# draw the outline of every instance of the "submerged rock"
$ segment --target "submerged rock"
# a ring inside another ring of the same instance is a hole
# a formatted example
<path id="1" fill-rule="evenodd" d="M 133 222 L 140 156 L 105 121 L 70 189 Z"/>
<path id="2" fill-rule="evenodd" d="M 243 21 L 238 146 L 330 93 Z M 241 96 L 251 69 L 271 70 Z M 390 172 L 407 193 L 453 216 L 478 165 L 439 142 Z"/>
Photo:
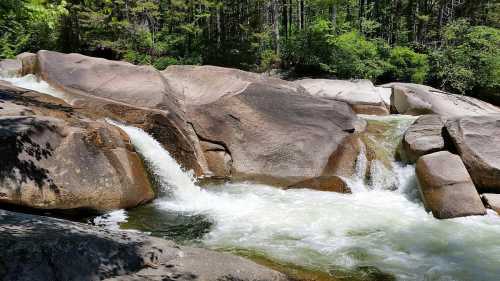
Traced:
<path id="1" fill-rule="evenodd" d="M 346 182 L 341 178 L 337 176 L 322 176 L 310 179 L 291 185 L 287 188 L 290 189 L 304 188 L 311 189 L 319 191 L 324 191 L 342 193 L 352 193 Z"/>
<path id="2" fill-rule="evenodd" d="M 482 197 L 484 202 L 487 207 L 493 210 L 499 214 L 500 216 L 500 194 L 483 194 Z"/>
<path id="3" fill-rule="evenodd" d="M 400 151 L 400 158 L 405 161 L 415 163 L 420 156 L 444 150 L 445 148 L 445 141 L 442 135 L 442 132 L 445 125 L 442 118 L 438 115 L 424 115 L 416 120 L 405 133 L 402 144 L 402 151 Z"/>
<path id="4" fill-rule="evenodd" d="M 500 114 L 493 114 L 485 116 L 473 116 L 456 118 L 447 122 L 446 127 L 447 132 L 466 166 L 477 188 L 482 192 L 500 193 Z"/>
<path id="5" fill-rule="evenodd" d="M 138 154 L 134 152 L 127 135 L 119 129 L 103 121 L 93 121 L 79 114 L 61 100 L 0 83 L 0 154 L 2 159 L 0 163 L 0 203 L 18 205 L 33 208 L 65 211 L 82 209 L 100 212 L 113 209 L 134 207 L 153 199 L 154 193 L 146 171 Z"/>
<path id="6" fill-rule="evenodd" d="M 436 218 L 445 219 L 475 215 L 484 215 L 486 212 L 480 197 L 465 166 L 459 156 L 446 151 L 442 151 L 420 157 L 417 163 L 416 171 L 422 198 L 427 209 L 431 211 Z"/>
<path id="7" fill-rule="evenodd" d="M 296 81 L 296 83 L 302 86 L 312 95 L 316 97 L 347 102 L 353 109 L 357 113 L 375 115 L 389 115 L 389 104 L 384 101 L 388 98 L 384 97 L 390 97 L 386 91 L 377 88 L 368 80 L 355 80 L 351 81 L 341 80 L 317 79 L 305 79 Z"/>
<path id="8" fill-rule="evenodd" d="M 382 86 L 394 89 L 391 98 L 391 111 L 395 113 L 412 115 L 435 114 L 446 117 L 457 116 L 463 116 L 482 115 L 492 113 L 500 113 L 500 108 L 494 106 L 490 104 L 471 97 L 447 93 L 428 86 L 408 83 L 391 83 Z"/>
<path id="9" fill-rule="evenodd" d="M 29 280 L 33 281 L 72 280 L 200 280 L 210 281 L 229 280 L 254 281 L 275 281 L 288 280 L 284 275 L 237 256 L 196 248 L 180 246 L 170 241 L 146 236 L 138 233 L 111 231 L 83 224 L 56 219 L 22 214 L 0 210 L 0 248 L 3 252 L 0 256 L 0 280 Z"/>

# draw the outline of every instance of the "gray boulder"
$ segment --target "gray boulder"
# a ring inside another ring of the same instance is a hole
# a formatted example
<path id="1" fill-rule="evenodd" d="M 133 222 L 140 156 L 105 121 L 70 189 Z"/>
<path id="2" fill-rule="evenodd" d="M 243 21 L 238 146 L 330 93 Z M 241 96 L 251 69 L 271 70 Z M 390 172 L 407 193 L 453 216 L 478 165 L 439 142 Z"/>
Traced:
<path id="1" fill-rule="evenodd" d="M 445 141 L 442 135 L 442 132 L 445 124 L 439 115 L 424 115 L 416 120 L 405 133 L 402 144 L 402 151 L 400 151 L 400 156 L 404 161 L 414 163 L 418 160 L 418 158 L 424 155 L 440 151 L 445 149 Z"/>
<path id="2" fill-rule="evenodd" d="M 316 79 L 304 79 L 296 81 L 296 83 L 302 86 L 312 95 L 316 97 L 346 102 L 351 106 L 356 113 L 364 114 L 383 115 L 389 115 L 389 108 L 385 100 L 389 102 L 387 97 L 391 97 L 383 89 L 379 89 L 374 86 L 370 80 L 354 80 L 350 81 L 344 80 Z"/>
<path id="3" fill-rule="evenodd" d="M 218 177 L 229 177 L 236 180 L 249 180 L 285 186 L 308 179 L 324 175 L 331 155 L 335 153 L 347 137 L 351 136 L 355 131 L 364 129 L 364 121 L 358 118 L 346 103 L 332 100 L 327 100 L 313 97 L 304 93 L 302 88 L 291 82 L 263 77 L 250 73 L 230 69 L 210 67 L 170 67 L 162 73 L 174 88 L 184 92 L 176 94 L 185 96 L 181 103 L 186 112 L 186 117 L 192 125 L 208 169 Z"/>
<path id="4" fill-rule="evenodd" d="M 120 61 L 113 61 L 85 56 L 78 54 L 65 54 L 44 50 L 37 52 L 40 77 L 53 86 L 75 96 L 69 96 L 71 104 L 82 96 L 90 96 L 129 104 L 140 107 L 155 108 L 171 112 L 174 116 L 179 113 L 177 99 L 160 73 L 150 66 L 136 66 L 132 64 Z"/>
<path id="5" fill-rule="evenodd" d="M 382 86 L 393 89 L 393 93 L 391 97 L 391 111 L 395 113 L 412 115 L 435 114 L 445 117 L 481 115 L 492 113 L 500 113 L 500 108 L 474 98 L 460 95 L 450 94 L 428 86 L 408 83 L 390 83 Z"/>
<path id="6" fill-rule="evenodd" d="M 47 210 L 73 211 L 82 209 L 100 212 L 120 208 L 131 208 L 154 199 L 154 192 L 143 163 L 138 154 L 134 151 L 126 134 L 119 129 L 103 121 L 92 120 L 77 112 L 60 100 L 33 92 L 13 87 L 0 83 L 0 154 L 2 159 L 0 165 L 0 203 Z"/>
<path id="7" fill-rule="evenodd" d="M 50 218 L 21 214 L 0 210 L 0 248 L 3 252 L 0 256 L 0 280 L 22 281 L 83 280 L 87 281 L 100 280 L 186 280 L 218 281 L 223 280 L 259 281 L 275 281 L 288 280 L 284 275 L 242 258 L 227 254 L 196 248 L 180 246 L 170 241 L 150 237 L 137 233 L 106 230 L 88 225 Z"/>
<path id="8" fill-rule="evenodd" d="M 447 132 L 466 166 L 477 188 L 482 192 L 500 193 L 500 114 L 493 114 L 485 116 L 472 116 L 456 118 L 448 121 L 446 125 Z"/>
<path id="9" fill-rule="evenodd" d="M 34 71 L 39 77 L 64 94 L 64 100 L 69 104 L 80 111 L 84 111 L 93 118 L 112 118 L 120 120 L 141 128 L 154 136 L 186 170 L 193 170 L 197 175 L 201 175 L 202 171 L 197 160 L 197 152 L 193 146 L 191 138 L 192 128 L 188 126 L 175 91 L 171 90 L 168 83 L 160 73 L 152 67 L 142 66 L 136 66 L 125 62 L 113 61 L 85 56 L 78 54 L 65 54 L 48 51 L 40 51 L 35 55 L 27 53 L 19 55 L 18 60 L 22 61 L 23 71 L 29 72 Z"/>
<path id="10" fill-rule="evenodd" d="M 485 208 L 468 172 L 459 156 L 446 151 L 442 151 L 423 156 L 417 161 L 416 171 L 422 198 L 427 209 L 431 211 L 436 218 L 445 219 L 475 215 L 482 215 L 486 214 Z"/>

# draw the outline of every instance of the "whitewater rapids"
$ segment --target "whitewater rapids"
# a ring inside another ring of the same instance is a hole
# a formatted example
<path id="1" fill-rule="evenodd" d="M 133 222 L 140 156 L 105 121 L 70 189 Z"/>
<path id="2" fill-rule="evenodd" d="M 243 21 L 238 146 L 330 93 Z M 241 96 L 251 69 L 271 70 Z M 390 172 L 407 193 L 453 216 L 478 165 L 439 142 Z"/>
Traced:
<path id="1" fill-rule="evenodd" d="M 164 196 L 154 202 L 155 208 L 192 215 L 203 215 L 213 222 L 210 232 L 202 238 L 202 243 L 207 247 L 219 249 L 243 249 L 260 253 L 278 261 L 287 262 L 326 272 L 334 272 L 340 268 L 354 269 L 365 266 L 374 267 L 396 276 L 398 280 L 481 281 L 500 280 L 500 217 L 491 211 L 485 217 L 471 217 L 438 221 L 425 211 L 419 199 L 415 184 L 414 167 L 394 163 L 392 174 L 382 168 L 377 174 L 381 178 L 368 187 L 360 177 L 367 171 L 359 171 L 359 178 L 354 178 L 349 181 L 354 194 L 342 194 L 305 190 L 282 190 L 267 186 L 248 183 L 229 184 L 203 189 L 196 185 L 193 175 L 184 171 L 161 145 L 149 135 L 140 129 L 113 122 L 127 133 L 136 149 L 142 156 L 161 185 Z M 64 99 L 64 95 L 33 75 L 20 78 L 2 78 L 18 86 L 34 90 Z M 97 219 L 97 223 L 112 228 L 127 220 L 127 213 L 122 210 Z M 385 190 L 379 185 L 385 185 L 387 178 L 397 178 L 398 191 Z M 390 134 L 401 134 L 409 122 L 403 121 L 403 125 Z M 383 117 L 382 121 L 392 122 L 391 120 L 405 117 Z"/>
<path id="2" fill-rule="evenodd" d="M 471 217 L 443 221 L 437 220 L 425 211 L 421 203 L 412 196 L 415 182 L 413 167 L 395 167 L 401 185 L 397 191 L 373 190 L 358 188 L 355 194 L 342 194 L 305 190 L 282 190 L 267 186 L 248 183 L 229 184 L 206 190 L 197 186 L 191 174 L 185 172 L 159 143 L 141 129 L 114 123 L 127 133 L 139 153 L 144 157 L 165 190 L 170 195 L 155 202 L 156 208 L 185 213 L 206 215 L 215 225 L 203 239 L 205 246 L 224 249 L 247 249 L 260 252 L 275 259 L 329 272 L 338 268 L 358 268 L 364 266 L 373 266 L 396 276 L 400 280 L 497 280 L 500 272 L 500 220 L 496 214 L 490 213 L 484 217 Z"/>

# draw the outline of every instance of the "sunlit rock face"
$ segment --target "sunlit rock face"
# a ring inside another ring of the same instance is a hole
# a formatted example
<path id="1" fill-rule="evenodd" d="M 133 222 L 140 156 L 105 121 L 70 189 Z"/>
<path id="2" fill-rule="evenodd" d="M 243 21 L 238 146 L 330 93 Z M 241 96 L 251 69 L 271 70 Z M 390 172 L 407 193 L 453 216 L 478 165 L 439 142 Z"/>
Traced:
<path id="1" fill-rule="evenodd" d="M 154 193 L 141 159 L 130 145 L 128 137 L 119 129 L 103 121 L 93 121 L 75 111 L 61 100 L 4 84 L 0 84 L 0 148 L 2 160 L 0 164 L 0 202 L 15 205 L 39 209 L 68 211 L 80 209 L 97 212 L 101 212 L 121 208 L 130 208 L 154 199 Z"/>
<path id="2" fill-rule="evenodd" d="M 169 68 L 162 73 L 178 91 L 182 91 L 184 98 L 181 102 L 186 112 L 186 116 L 203 146 L 202 150 L 207 159 L 208 169 L 220 176 L 220 171 L 227 171 L 225 176 L 238 180 L 250 180 L 284 186 L 323 175 L 331 155 L 335 153 L 345 139 L 355 132 L 363 129 L 364 121 L 359 118 L 346 103 L 332 100 L 325 100 L 305 94 L 303 88 L 294 83 L 231 69 L 212 67 L 184 67 L 177 66 Z"/>
<path id="3" fill-rule="evenodd" d="M 459 156 L 446 151 L 443 151 L 423 156 L 417 161 L 416 171 L 423 200 L 426 206 L 433 214 L 436 218 L 445 219 L 475 215 L 482 215 L 486 214 L 484 206 L 468 172 Z"/>
<path id="4" fill-rule="evenodd" d="M 451 94 L 428 86 L 408 83 L 391 83 L 382 86 L 394 89 L 391 98 L 391 111 L 394 113 L 414 115 L 435 114 L 445 117 L 483 115 L 493 113 L 500 113 L 500 108 L 474 98 L 460 95 Z"/>
<path id="5" fill-rule="evenodd" d="M 304 79 L 296 81 L 296 83 L 304 87 L 308 93 L 316 97 L 346 102 L 352 107 L 355 112 L 361 114 L 384 115 L 389 115 L 389 105 L 391 92 L 381 88 L 375 87 L 371 81 L 367 80 L 355 80 L 351 81 L 343 80 L 319 79 Z"/>
<path id="6" fill-rule="evenodd" d="M 500 114 L 492 114 L 485 116 L 475 116 L 461 117 L 450 120 L 446 123 L 446 130 L 451 141 L 462 158 L 473 179 L 475 184 L 481 192 L 500 193 Z"/>
<path id="7" fill-rule="evenodd" d="M 445 141 L 443 136 L 444 122 L 443 118 L 438 115 L 425 115 L 420 117 L 409 127 L 404 136 L 401 149 L 399 151 L 399 155 L 401 159 L 407 162 L 414 163 L 418 160 L 418 158 L 424 155 L 440 151 L 445 149 Z"/>

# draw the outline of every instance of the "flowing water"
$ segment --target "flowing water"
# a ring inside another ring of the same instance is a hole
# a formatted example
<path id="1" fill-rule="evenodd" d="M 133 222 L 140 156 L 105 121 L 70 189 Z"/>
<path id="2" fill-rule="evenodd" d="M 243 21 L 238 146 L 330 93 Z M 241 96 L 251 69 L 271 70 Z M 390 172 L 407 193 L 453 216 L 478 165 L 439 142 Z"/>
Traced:
<path id="1" fill-rule="evenodd" d="M 129 135 L 135 147 L 144 157 L 156 176 L 162 181 L 162 187 L 168 195 L 154 202 L 154 208 L 161 212 L 182 214 L 189 216 L 204 217 L 212 223 L 210 229 L 201 238 L 200 242 L 208 247 L 226 250 L 245 250 L 260 253 L 275 260 L 298 265 L 329 273 L 340 278 L 366 268 L 376 268 L 401 280 L 497 280 L 500 274 L 500 220 L 495 214 L 491 213 L 484 217 L 471 217 L 443 221 L 437 220 L 427 213 L 413 191 L 416 190 L 413 167 L 394 164 L 394 176 L 398 178 L 399 189 L 395 191 L 366 187 L 355 188 L 355 194 L 342 194 L 305 190 L 283 190 L 263 185 L 248 183 L 213 185 L 203 189 L 197 186 L 191 175 L 184 172 L 171 156 L 150 136 L 140 129 L 118 124 Z M 363 180 L 353 180 L 354 184 L 363 185 Z"/>
<path id="2" fill-rule="evenodd" d="M 366 181 L 366 154 L 360 153 L 357 175 L 348 181 L 354 194 L 343 194 L 313 191 L 304 189 L 286 190 L 250 183 L 213 184 L 200 188 L 191 174 L 184 171 L 159 143 L 142 130 L 110 121 L 128 134 L 137 151 L 142 155 L 161 187 L 161 196 L 152 204 L 130 212 L 120 211 L 98 218 L 95 223 L 109 227 L 121 226 L 148 232 L 154 235 L 200 244 L 206 247 L 245 254 L 253 257 L 258 256 L 278 262 L 329 274 L 336 280 L 429 280 L 492 281 L 500 279 L 500 218 L 492 212 L 483 217 L 471 217 L 449 220 L 437 220 L 425 211 L 419 199 L 413 166 L 404 166 L 391 160 L 389 164 L 371 165 L 370 179 Z M 413 119 L 404 115 L 380 118 L 369 118 L 369 123 L 387 126 L 381 130 L 366 137 L 373 142 L 381 156 L 376 161 L 386 162 L 392 158 L 402 134 Z M 397 190 L 388 190 L 387 185 L 396 185 Z"/>
<path id="3" fill-rule="evenodd" d="M 51 86 L 46 82 L 42 80 L 38 79 L 38 77 L 32 74 L 27 75 L 22 77 L 1 77 L 0 75 L 0 79 L 11 83 L 16 86 L 46 94 L 60 99 L 65 100 L 65 96 L 63 92 L 59 91 Z"/>

